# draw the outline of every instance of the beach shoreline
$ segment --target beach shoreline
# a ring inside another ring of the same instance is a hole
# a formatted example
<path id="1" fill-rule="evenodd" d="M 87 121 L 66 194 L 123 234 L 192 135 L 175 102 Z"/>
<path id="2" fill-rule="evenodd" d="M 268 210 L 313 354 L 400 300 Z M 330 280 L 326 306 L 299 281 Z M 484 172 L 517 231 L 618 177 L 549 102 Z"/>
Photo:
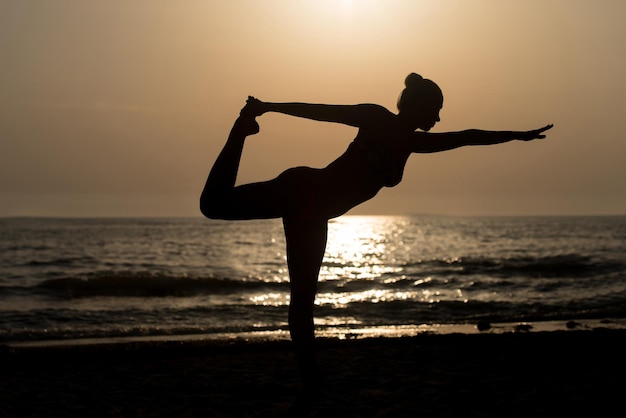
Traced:
<path id="1" fill-rule="evenodd" d="M 318 338 L 345 340 L 380 338 L 396 338 L 413 337 L 421 335 L 474 334 L 501 334 L 515 332 L 529 332 L 580 331 L 591 331 L 599 329 L 626 330 L 626 318 L 606 318 L 602 319 L 579 319 L 544 321 L 524 321 L 501 323 L 491 323 L 487 322 L 456 324 L 429 324 L 394 326 L 364 327 L 318 327 L 316 334 Z M 290 339 L 289 332 L 285 330 L 258 331 L 231 333 L 201 333 L 131 336 L 69 339 L 37 340 L 11 341 L 0 343 L 0 346 L 11 348 L 72 346 L 99 346 L 113 344 L 122 344 L 176 342 L 215 342 L 219 344 L 226 342 L 245 342 L 260 343 L 270 341 L 286 341 Z"/>
<path id="2" fill-rule="evenodd" d="M 626 406 L 620 384 L 614 381 L 625 372 L 626 330 L 603 327 L 583 330 L 476 333 L 422 334 L 414 336 L 345 339 L 319 338 L 316 344 L 326 381 L 310 417 L 379 417 L 426 416 L 557 416 L 589 414 L 596 417 Z M 2 346 L 0 353 L 3 377 L 0 381 L 0 417 L 76 416 L 265 417 L 285 416 L 300 391 L 300 384 L 290 342 L 286 340 L 196 340 L 182 341 L 138 341 L 125 343 L 45 346 Z"/>

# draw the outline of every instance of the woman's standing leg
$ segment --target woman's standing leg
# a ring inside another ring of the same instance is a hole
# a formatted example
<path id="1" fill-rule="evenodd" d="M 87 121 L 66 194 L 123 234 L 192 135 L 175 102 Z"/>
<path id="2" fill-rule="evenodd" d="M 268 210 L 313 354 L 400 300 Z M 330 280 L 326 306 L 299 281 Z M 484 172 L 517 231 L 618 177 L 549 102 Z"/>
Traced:
<path id="1" fill-rule="evenodd" d="M 327 220 L 307 220 L 297 219 L 287 217 L 283 219 L 287 248 L 287 260 L 291 284 L 291 290 L 289 312 L 289 328 L 306 391 L 313 395 L 318 388 L 315 387 L 319 380 L 314 348 L 314 334 L 313 309 L 317 288 L 318 276 L 324 255 L 327 237 Z"/>

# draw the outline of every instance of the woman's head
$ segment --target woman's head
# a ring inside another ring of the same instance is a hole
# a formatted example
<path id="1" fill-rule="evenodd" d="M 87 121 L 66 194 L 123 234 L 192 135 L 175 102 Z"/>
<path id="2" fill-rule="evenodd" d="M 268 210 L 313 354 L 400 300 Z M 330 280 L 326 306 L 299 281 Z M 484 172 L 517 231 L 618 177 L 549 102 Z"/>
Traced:
<path id="1" fill-rule="evenodd" d="M 443 104 L 443 95 L 440 88 L 434 82 L 415 73 L 410 73 L 405 80 L 405 88 L 402 92 L 398 100 L 397 106 L 401 115 L 410 117 L 418 129 L 429 130 L 439 119 L 439 113 Z"/>

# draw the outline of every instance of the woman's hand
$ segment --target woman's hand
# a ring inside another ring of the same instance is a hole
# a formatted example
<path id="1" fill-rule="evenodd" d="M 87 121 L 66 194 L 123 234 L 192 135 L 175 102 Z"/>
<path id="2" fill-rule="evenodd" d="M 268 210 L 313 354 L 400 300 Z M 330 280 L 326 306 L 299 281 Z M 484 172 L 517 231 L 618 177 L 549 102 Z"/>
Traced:
<path id="1" fill-rule="evenodd" d="M 542 133 L 552 128 L 554 124 L 550 124 L 538 129 L 524 132 L 520 132 L 519 136 L 517 139 L 524 141 L 528 141 L 536 139 L 543 139 L 547 137 Z"/>
<path id="2" fill-rule="evenodd" d="M 267 111 L 267 107 L 265 103 L 256 98 L 252 96 L 248 96 L 246 104 L 239 114 L 244 115 L 248 115 L 254 117 L 260 116 Z"/>

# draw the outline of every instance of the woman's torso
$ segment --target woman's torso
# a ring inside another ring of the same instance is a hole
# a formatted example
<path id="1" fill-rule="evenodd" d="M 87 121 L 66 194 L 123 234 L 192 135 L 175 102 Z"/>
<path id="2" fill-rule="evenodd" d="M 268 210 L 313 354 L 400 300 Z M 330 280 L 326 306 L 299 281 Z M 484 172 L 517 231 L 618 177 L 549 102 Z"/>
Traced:
<path id="1" fill-rule="evenodd" d="M 371 119 L 359 129 L 358 133 L 354 140 L 343 154 L 324 169 L 325 189 L 335 198 L 337 203 L 342 202 L 342 208 L 344 212 L 361 203 L 372 198 L 384 187 L 393 187 L 401 181 L 405 165 L 411 153 L 410 148 L 410 133 L 400 128 L 394 114 L 381 107 Z"/>
<path id="2" fill-rule="evenodd" d="M 369 183 L 379 183 L 379 187 L 393 187 L 401 181 L 405 165 L 411 153 L 412 132 L 402 128 L 395 114 L 382 107 L 376 106 L 371 110 L 366 122 L 360 127 L 356 137 L 344 154 L 326 168 L 330 168 L 336 165 L 343 166 L 359 172 L 361 178 Z"/>

